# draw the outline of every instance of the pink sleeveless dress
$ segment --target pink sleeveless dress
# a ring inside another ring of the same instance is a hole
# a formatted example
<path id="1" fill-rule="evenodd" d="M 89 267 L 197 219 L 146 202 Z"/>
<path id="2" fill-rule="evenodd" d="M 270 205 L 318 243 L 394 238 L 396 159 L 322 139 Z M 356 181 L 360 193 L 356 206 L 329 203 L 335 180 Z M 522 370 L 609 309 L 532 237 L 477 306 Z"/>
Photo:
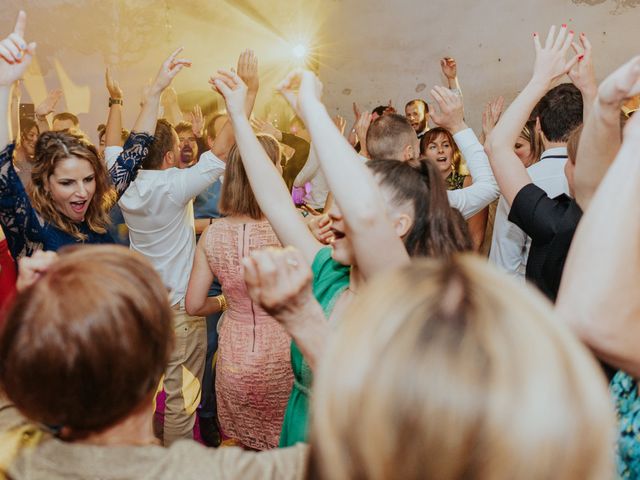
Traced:
<path id="1" fill-rule="evenodd" d="M 243 278 L 241 260 L 253 251 L 272 246 L 280 248 L 280 244 L 268 221 L 238 224 L 219 218 L 208 228 L 205 241 L 206 255 L 212 271 L 219 280 L 228 304 L 219 333 L 215 386 L 219 421 L 224 435 L 239 440 L 244 446 L 260 450 L 277 447 L 287 402 L 292 388 L 293 378 L 290 361 L 290 338 L 282 326 L 250 299 Z"/>

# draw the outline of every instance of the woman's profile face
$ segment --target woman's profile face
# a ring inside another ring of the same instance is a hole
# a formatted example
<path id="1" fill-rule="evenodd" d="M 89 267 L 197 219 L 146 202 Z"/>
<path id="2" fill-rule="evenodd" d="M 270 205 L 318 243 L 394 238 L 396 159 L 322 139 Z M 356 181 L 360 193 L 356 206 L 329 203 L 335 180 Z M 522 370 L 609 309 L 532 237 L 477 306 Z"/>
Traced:
<path id="1" fill-rule="evenodd" d="M 33 156 L 35 152 L 35 144 L 39 135 L 38 128 L 35 126 L 28 131 L 23 133 L 21 137 L 22 143 L 21 141 L 23 147 L 28 156 Z"/>
<path id="2" fill-rule="evenodd" d="M 56 209 L 74 222 L 84 222 L 85 216 L 96 189 L 96 173 L 90 162 L 79 157 L 71 156 L 58 162 L 53 172 L 48 179 L 48 190 Z"/>
<path id="3" fill-rule="evenodd" d="M 531 157 L 532 153 L 531 144 L 525 137 L 519 136 L 514 146 L 514 151 L 521 161 L 525 167 L 529 167 L 535 160 Z"/>
<path id="4" fill-rule="evenodd" d="M 453 162 L 453 147 L 445 134 L 439 134 L 435 139 L 426 146 L 425 156 L 434 163 L 445 178 L 451 173 Z"/>

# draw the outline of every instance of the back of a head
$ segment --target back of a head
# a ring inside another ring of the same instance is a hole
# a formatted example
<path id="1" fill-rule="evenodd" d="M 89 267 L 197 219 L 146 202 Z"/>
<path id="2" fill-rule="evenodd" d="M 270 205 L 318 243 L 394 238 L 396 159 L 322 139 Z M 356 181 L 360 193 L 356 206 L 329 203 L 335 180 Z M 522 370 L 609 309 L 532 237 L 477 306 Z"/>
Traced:
<path id="1" fill-rule="evenodd" d="M 56 114 L 53 116 L 52 123 L 58 121 L 60 121 L 71 122 L 74 128 L 79 128 L 79 120 L 77 116 L 76 115 L 69 112 L 63 112 Z"/>
<path id="2" fill-rule="evenodd" d="M 158 119 L 155 130 L 152 144 L 150 145 L 148 154 L 143 160 L 142 167 L 147 170 L 158 170 L 162 165 L 164 157 L 166 153 L 173 150 L 176 140 L 173 134 L 174 130 L 172 124 L 165 119 Z"/>
<path id="3" fill-rule="evenodd" d="M 378 118 L 372 122 L 367 132 L 366 138 L 367 148 L 370 157 L 374 159 L 390 159 L 404 161 L 403 152 L 407 145 L 414 146 L 417 142 L 416 133 L 407 119 L 403 116 L 396 114 L 387 114 Z"/>
<path id="4" fill-rule="evenodd" d="M 235 144 L 229 152 L 226 161 L 225 176 L 221 190 L 218 208 L 219 212 L 225 215 L 230 216 L 236 215 L 241 216 L 246 216 L 258 220 L 263 218 L 263 214 L 252 190 L 250 183 L 243 165 L 239 150 Z M 256 136 L 272 162 L 277 166 L 280 160 L 280 147 L 278 142 L 272 135 L 260 134 Z"/>
<path id="5" fill-rule="evenodd" d="M 124 247 L 111 245 L 75 247 L 63 253 L 53 266 L 33 285 L 19 294 L 0 332 L 0 383 L 9 398 L 26 417 L 36 422 L 67 427 L 78 436 L 109 427 L 124 418 L 154 393 L 168 360 L 173 341 L 172 317 L 166 288 L 150 263 L 141 256 Z"/>
<path id="6" fill-rule="evenodd" d="M 565 83 L 557 86 L 548 91 L 538 103 L 534 109 L 534 115 L 539 118 L 542 132 L 548 141 L 553 142 L 566 142 L 569 135 L 575 128 L 583 122 L 583 101 L 581 93 L 576 86 L 571 83 Z"/>
<path id="7" fill-rule="evenodd" d="M 472 249 L 472 243 L 465 223 L 459 221 L 450 207 L 444 185 L 437 167 L 428 161 L 422 161 L 417 169 L 407 163 L 393 160 L 371 160 L 366 164 L 374 174 L 383 192 L 392 206 L 400 207 L 404 205 L 411 205 L 413 212 L 413 225 L 403 240 L 410 256 L 439 256 Z"/>
<path id="8" fill-rule="evenodd" d="M 593 358 L 583 345 L 554 318 L 551 307 L 540 295 L 501 274 L 481 259 L 465 255 L 446 259 L 424 259 L 372 279 L 353 302 L 334 335 L 316 375 L 311 433 L 310 477 L 335 480 L 401 478 L 405 480 L 428 478 L 443 480 L 537 479 L 598 480 L 613 477 L 613 417 L 604 378 Z"/>

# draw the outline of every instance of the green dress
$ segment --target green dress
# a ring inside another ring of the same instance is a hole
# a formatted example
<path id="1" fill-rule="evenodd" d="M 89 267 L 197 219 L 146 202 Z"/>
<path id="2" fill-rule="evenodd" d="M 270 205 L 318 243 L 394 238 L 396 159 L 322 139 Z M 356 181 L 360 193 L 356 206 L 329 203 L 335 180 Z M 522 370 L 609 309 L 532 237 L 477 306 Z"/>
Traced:
<path id="1" fill-rule="evenodd" d="M 294 341 L 291 342 L 291 362 L 294 375 L 294 383 L 285 413 L 279 447 L 286 447 L 291 446 L 299 442 L 305 442 L 307 438 L 309 403 L 309 396 L 312 383 L 312 372 Z M 337 299 L 349 287 L 350 268 L 335 261 L 331 256 L 332 250 L 329 246 L 318 251 L 312 266 L 313 276 L 313 291 L 315 297 L 323 309 L 326 317 L 329 318 Z"/>

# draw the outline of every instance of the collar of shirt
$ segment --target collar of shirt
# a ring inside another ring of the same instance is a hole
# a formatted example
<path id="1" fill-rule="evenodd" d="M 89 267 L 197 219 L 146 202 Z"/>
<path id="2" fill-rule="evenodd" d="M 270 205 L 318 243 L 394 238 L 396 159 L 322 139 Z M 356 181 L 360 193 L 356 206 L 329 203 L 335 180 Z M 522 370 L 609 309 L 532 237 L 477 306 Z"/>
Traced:
<path id="1" fill-rule="evenodd" d="M 547 158 L 568 158 L 567 151 L 567 147 L 556 147 L 545 150 L 541 155 L 540 160 L 541 161 Z"/>

